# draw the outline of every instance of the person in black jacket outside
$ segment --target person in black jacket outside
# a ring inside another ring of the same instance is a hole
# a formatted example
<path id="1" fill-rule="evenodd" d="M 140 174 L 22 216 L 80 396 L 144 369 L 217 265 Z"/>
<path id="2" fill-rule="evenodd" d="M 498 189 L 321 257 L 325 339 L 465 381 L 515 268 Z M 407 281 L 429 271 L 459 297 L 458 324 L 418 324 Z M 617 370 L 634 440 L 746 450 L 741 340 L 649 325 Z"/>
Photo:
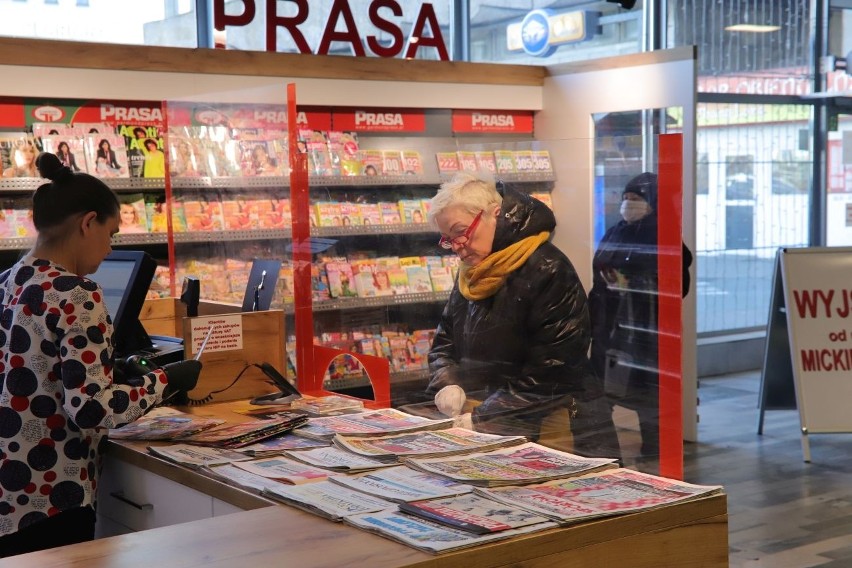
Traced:
<path id="1" fill-rule="evenodd" d="M 596 373 L 605 379 L 606 390 L 613 403 L 637 411 L 642 442 L 641 457 L 650 458 L 659 455 L 659 390 L 657 324 L 658 298 L 657 255 L 666 253 L 658 248 L 657 174 L 646 172 L 633 177 L 626 185 L 622 193 L 621 214 L 623 219 L 608 229 L 601 240 L 593 259 L 593 286 L 589 296 L 592 325 L 592 343 L 591 360 Z M 686 296 L 690 283 L 689 267 L 692 262 L 692 254 L 683 244 L 681 252 L 683 260 L 682 295 Z"/>
<path id="2" fill-rule="evenodd" d="M 544 203 L 506 186 L 499 193 L 494 183 L 463 173 L 443 184 L 431 203 L 428 220 L 441 231 L 440 245 L 458 255 L 461 261 L 458 278 L 442 314 L 428 358 L 431 379 L 426 392 L 435 395 L 435 403 L 444 414 L 457 417 L 457 424 L 485 432 L 539 437 L 542 420 L 556 409 L 569 408 L 575 453 L 591 456 L 620 457 L 617 435 L 600 380 L 593 374 L 588 358 L 590 327 L 586 295 L 571 261 L 548 239 L 556 224 L 554 215 Z M 470 414 L 460 414 L 468 392 L 485 390 L 481 403 Z"/>

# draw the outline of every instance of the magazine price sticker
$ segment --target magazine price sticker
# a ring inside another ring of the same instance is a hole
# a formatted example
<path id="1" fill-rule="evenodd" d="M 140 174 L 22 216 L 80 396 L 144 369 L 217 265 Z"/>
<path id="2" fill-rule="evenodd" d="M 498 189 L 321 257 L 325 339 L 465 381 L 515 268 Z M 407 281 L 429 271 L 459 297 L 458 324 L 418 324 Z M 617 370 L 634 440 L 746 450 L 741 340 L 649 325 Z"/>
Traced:
<path id="1" fill-rule="evenodd" d="M 213 331 L 205 347 L 205 352 L 210 352 L 238 350 L 243 348 L 243 330 L 242 315 L 231 315 L 214 316 L 206 318 L 196 318 L 192 319 L 191 336 L 191 354 L 197 353 L 212 325 Z"/>

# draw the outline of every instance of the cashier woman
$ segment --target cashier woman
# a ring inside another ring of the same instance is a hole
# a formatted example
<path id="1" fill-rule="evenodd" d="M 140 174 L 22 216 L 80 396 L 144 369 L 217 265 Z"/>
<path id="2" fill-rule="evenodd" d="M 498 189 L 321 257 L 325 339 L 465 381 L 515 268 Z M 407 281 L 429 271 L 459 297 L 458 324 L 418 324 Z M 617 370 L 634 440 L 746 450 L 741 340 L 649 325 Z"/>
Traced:
<path id="1" fill-rule="evenodd" d="M 165 389 L 191 390 L 201 368 L 194 362 L 180 362 L 177 368 L 154 371 L 135 379 L 135 386 L 113 383 L 112 324 L 103 301 L 102 288 L 84 276 L 94 272 L 111 249 L 111 239 L 119 230 L 119 201 L 102 181 L 85 173 L 74 173 L 51 154 L 40 154 L 37 164 L 40 175 L 51 181 L 40 186 L 33 196 L 33 221 L 38 233 L 34 247 L 0 276 L 0 536 L 0 558 L 93 539 L 95 523 L 94 501 L 100 467 L 100 454 L 106 430 L 135 420 L 162 399 Z"/>
<path id="2" fill-rule="evenodd" d="M 616 432 L 600 381 L 592 371 L 587 357 L 590 341 L 590 327 L 586 295 L 571 261 L 548 239 L 556 225 L 554 215 L 545 204 L 508 186 L 498 191 L 494 182 L 461 173 L 442 185 L 430 204 L 429 221 L 440 230 L 440 246 L 457 254 L 461 261 L 458 278 L 442 314 L 429 356 L 430 381 L 428 389 L 442 413 L 457 417 L 457 423 L 484 432 L 530 436 L 533 440 L 550 433 L 541 430 L 544 419 L 558 410 L 568 410 L 575 453 L 590 456 L 620 457 Z M 465 398 L 475 390 L 481 403 L 468 414 Z M 554 433 L 569 428 L 563 419 Z"/>

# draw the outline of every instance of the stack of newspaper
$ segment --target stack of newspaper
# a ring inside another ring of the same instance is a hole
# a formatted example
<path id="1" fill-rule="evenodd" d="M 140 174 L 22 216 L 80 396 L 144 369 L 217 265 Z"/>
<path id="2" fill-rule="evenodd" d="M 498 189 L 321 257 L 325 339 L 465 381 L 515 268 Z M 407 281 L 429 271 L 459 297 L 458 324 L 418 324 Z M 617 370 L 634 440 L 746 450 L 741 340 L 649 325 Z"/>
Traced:
<path id="1" fill-rule="evenodd" d="M 460 496 L 398 504 L 400 511 L 450 527 L 478 534 L 489 534 L 549 522 L 546 517 L 523 508 L 502 503 L 477 494 L 468 494 Z"/>
<path id="2" fill-rule="evenodd" d="M 324 447 L 328 447 L 330 442 L 317 441 L 289 433 L 265 439 L 255 443 L 238 449 L 238 451 L 252 457 L 266 457 L 283 454 L 286 451 L 293 451 L 310 449 Z"/>
<path id="3" fill-rule="evenodd" d="M 380 511 L 394 507 L 392 502 L 325 481 L 324 481 L 305 485 L 270 487 L 264 491 L 263 495 L 328 519 L 335 521 L 339 521 L 346 517 L 353 515 Z"/>
<path id="4" fill-rule="evenodd" d="M 573 478 L 520 487 L 480 488 L 475 489 L 476 493 L 515 507 L 520 507 L 547 517 L 564 525 L 597 518 L 656 508 L 705 497 L 721 492 L 722 486 L 701 486 L 643 473 L 628 469 L 614 469 Z"/>
<path id="5" fill-rule="evenodd" d="M 313 466 L 338 472 L 349 473 L 374 470 L 380 468 L 388 467 L 393 464 L 385 463 L 375 459 L 355 454 L 332 446 L 305 450 L 284 452 L 287 456 L 293 459 Z"/>
<path id="6" fill-rule="evenodd" d="M 294 485 L 305 483 L 312 483 L 326 480 L 330 472 L 284 457 L 272 457 L 244 462 L 233 462 L 239 468 L 259 476 Z"/>
<path id="7" fill-rule="evenodd" d="M 496 450 L 488 453 L 477 453 L 455 457 L 433 458 L 412 457 L 403 459 L 405 464 L 415 469 L 444 476 L 453 480 L 474 485 L 492 487 L 496 486 L 538 483 L 617 467 L 616 460 L 607 458 L 587 458 L 549 448 L 535 443 L 530 442 L 514 447 Z"/>
<path id="8" fill-rule="evenodd" d="M 257 494 L 261 494 L 268 489 L 282 486 L 282 482 L 271 478 L 255 474 L 238 467 L 232 463 L 223 465 L 209 466 L 204 466 L 200 468 L 201 472 L 228 485 L 235 487 Z"/>
<path id="9" fill-rule="evenodd" d="M 524 443 L 526 439 L 521 436 L 502 436 L 476 432 L 462 428 L 452 428 L 445 430 L 398 434 L 375 437 L 364 437 L 337 435 L 334 439 L 335 445 L 351 452 L 395 464 L 401 456 L 435 457 L 476 452 L 482 452 Z"/>
<path id="10" fill-rule="evenodd" d="M 373 436 L 391 433 L 408 432 L 446 428 L 452 425 L 453 420 L 449 418 L 441 420 L 432 420 L 412 415 L 393 409 L 382 409 L 373 411 L 309 419 L 308 424 L 293 431 L 294 434 L 316 440 L 331 441 L 337 433 L 361 436 Z"/>
<path id="11" fill-rule="evenodd" d="M 150 441 L 161 440 L 170 441 L 201 432 L 205 430 L 222 424 L 224 420 L 196 416 L 169 409 L 156 409 L 147 415 L 118 429 L 110 429 L 108 438 L 116 440 L 139 440 Z"/>
<path id="12" fill-rule="evenodd" d="M 473 489 L 472 485 L 459 484 L 444 477 L 422 472 L 416 471 L 404 466 L 396 466 L 391 468 L 367 473 L 360 475 L 331 477 L 328 481 L 359 491 L 398 503 L 459 495 L 470 493 Z"/>
<path id="13" fill-rule="evenodd" d="M 207 447 L 184 444 L 170 444 L 159 446 L 148 446 L 148 451 L 152 454 L 174 463 L 195 469 L 207 466 L 219 465 L 252 459 L 244 454 L 229 450 L 212 447 Z"/>
<path id="14" fill-rule="evenodd" d="M 452 528 L 441 524 L 405 514 L 397 510 L 390 509 L 374 513 L 370 513 L 348 516 L 343 519 L 346 523 L 432 554 L 449 552 L 472 547 L 491 542 L 502 540 L 559 526 L 555 523 L 546 522 L 484 535 L 479 535 L 463 530 Z"/>
<path id="15" fill-rule="evenodd" d="M 192 444 L 212 446 L 227 448 L 238 448 L 252 444 L 263 439 L 273 437 L 285 433 L 302 424 L 308 419 L 305 415 L 293 413 L 278 413 L 275 417 L 261 420 L 252 420 L 242 423 L 221 425 L 193 435 L 180 437 L 180 441 Z"/>

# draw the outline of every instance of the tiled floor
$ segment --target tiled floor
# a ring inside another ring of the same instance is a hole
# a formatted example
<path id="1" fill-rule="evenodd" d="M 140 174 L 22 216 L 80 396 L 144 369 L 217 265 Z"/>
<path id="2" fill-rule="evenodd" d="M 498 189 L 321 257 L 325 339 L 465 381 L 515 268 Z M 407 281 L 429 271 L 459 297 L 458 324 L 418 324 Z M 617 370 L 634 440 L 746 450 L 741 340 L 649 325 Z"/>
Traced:
<path id="1" fill-rule="evenodd" d="M 812 463 L 804 463 L 799 432 L 799 416 L 795 410 L 766 412 L 763 435 L 757 435 L 757 408 L 760 372 L 701 379 L 699 390 L 700 404 L 699 442 L 685 447 L 685 480 L 696 483 L 724 485 L 728 498 L 730 538 L 730 567 L 735 568 L 852 568 L 852 433 L 812 435 L 810 439 Z"/>

